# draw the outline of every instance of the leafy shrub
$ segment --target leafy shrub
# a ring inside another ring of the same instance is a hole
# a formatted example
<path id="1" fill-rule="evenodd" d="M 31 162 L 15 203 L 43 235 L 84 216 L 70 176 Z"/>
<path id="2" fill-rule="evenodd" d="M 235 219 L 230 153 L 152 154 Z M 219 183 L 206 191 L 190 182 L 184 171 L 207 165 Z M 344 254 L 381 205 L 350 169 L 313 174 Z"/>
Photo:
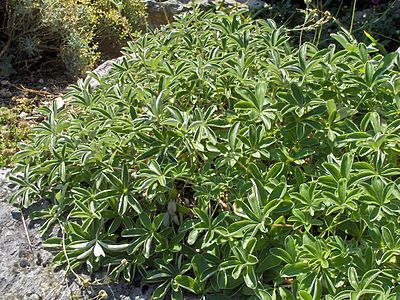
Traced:
<path id="1" fill-rule="evenodd" d="M 145 7 L 141 1 L 135 0 L 114 1 L 110 0 L 84 0 L 80 1 L 70 0 L 5 0 L 0 6 L 0 16 L 4 17 L 4 22 L 0 28 L 5 34 L 0 40 L 4 50 L 0 51 L 0 69 L 4 76 L 16 71 L 12 69 L 32 68 L 37 62 L 41 62 L 48 66 L 55 63 L 57 66 L 64 65 L 67 70 L 74 75 L 92 68 L 99 56 L 98 46 L 104 40 L 109 44 L 122 45 L 130 32 L 141 28 L 145 14 Z"/>
<path id="2" fill-rule="evenodd" d="M 35 213 L 33 217 L 45 219 L 43 232 L 59 222 L 64 238 L 50 238 L 45 244 L 59 250 L 53 261 L 58 265 L 67 265 L 69 270 L 85 267 L 92 271 L 107 267 L 111 278 L 131 281 L 136 271 L 148 281 L 160 284 L 152 297 L 159 299 L 172 292 L 172 299 L 181 299 L 184 290 L 217 299 L 236 295 L 240 299 L 395 299 L 399 293 L 400 250 L 399 199 L 400 60 L 398 52 L 381 56 L 374 47 L 358 43 L 345 33 L 332 35 L 344 48 L 340 50 L 332 46 L 320 50 L 308 43 L 293 49 L 283 28 L 277 28 L 273 21 L 251 20 L 242 12 L 195 12 L 177 18 L 173 24 L 154 33 L 145 35 L 125 49 L 125 56 L 104 79 L 91 75 L 101 83 L 94 91 L 86 80 L 71 87 L 65 108 L 42 109 L 49 118 L 35 129 L 32 143 L 15 155 L 16 171 L 24 174 L 9 177 L 22 187 L 11 199 L 26 207 L 36 200 L 45 199 L 51 204 L 48 209 Z"/>
<path id="3" fill-rule="evenodd" d="M 400 41 L 397 36 L 400 36 L 400 1 L 394 0 L 378 1 L 380 0 L 332 1 L 304 0 L 292 0 L 290 1 L 274 1 L 258 14 L 258 17 L 274 19 L 277 23 L 285 26 L 290 30 L 290 34 L 296 42 L 303 41 L 312 41 L 322 46 L 326 46 L 333 42 L 330 36 L 330 32 L 335 32 L 343 28 L 352 28 L 351 33 L 360 41 L 378 43 L 389 51 L 395 51 L 400 45 Z"/>

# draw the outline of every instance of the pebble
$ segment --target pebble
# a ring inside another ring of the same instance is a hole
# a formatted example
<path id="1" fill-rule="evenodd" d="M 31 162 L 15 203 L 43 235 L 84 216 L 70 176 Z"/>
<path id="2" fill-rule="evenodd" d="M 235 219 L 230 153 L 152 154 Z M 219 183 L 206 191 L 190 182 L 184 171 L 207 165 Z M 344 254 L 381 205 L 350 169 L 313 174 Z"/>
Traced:
<path id="1" fill-rule="evenodd" d="M 21 112 L 19 115 L 19 118 L 22 119 L 26 119 L 26 118 L 28 115 L 29 114 L 25 112 Z"/>
<path id="2" fill-rule="evenodd" d="M 39 79 L 38 82 L 38 83 L 43 84 L 44 82 L 44 80 L 43 79 Z"/>
<path id="3" fill-rule="evenodd" d="M 7 98 L 12 96 L 12 93 L 6 89 L 1 89 L 0 92 L 0 96 L 3 97 L 7 97 Z"/>
<path id="4" fill-rule="evenodd" d="M 20 267 L 25 268 L 29 266 L 29 264 L 28 260 L 23 258 L 24 259 L 21 259 L 19 263 Z"/>
<path id="5" fill-rule="evenodd" d="M 43 298 L 41 297 L 35 293 L 34 293 L 30 295 L 28 299 L 31 300 L 39 300 Z"/>
<path id="6" fill-rule="evenodd" d="M 0 84 L 5 86 L 6 85 L 10 85 L 10 82 L 7 80 L 2 80 L 1 82 L 0 80 Z"/>
<path id="7" fill-rule="evenodd" d="M 65 106 L 65 102 L 64 101 L 62 98 L 63 97 L 57 97 L 56 99 L 55 97 L 56 105 L 58 110 L 63 108 Z"/>

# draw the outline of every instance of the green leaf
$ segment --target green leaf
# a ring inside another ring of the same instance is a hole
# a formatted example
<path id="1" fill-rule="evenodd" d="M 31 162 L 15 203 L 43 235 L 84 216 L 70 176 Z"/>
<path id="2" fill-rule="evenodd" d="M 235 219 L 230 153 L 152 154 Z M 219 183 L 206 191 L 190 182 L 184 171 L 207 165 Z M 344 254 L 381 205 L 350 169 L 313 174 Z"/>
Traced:
<path id="1" fill-rule="evenodd" d="M 281 248 L 271 248 L 270 251 L 271 254 L 276 257 L 289 264 L 293 263 L 293 259 L 294 259 L 288 252 Z"/>
<path id="2" fill-rule="evenodd" d="M 168 280 L 157 287 L 154 291 L 152 295 L 152 299 L 156 300 L 160 300 L 164 299 L 164 298 L 170 289 L 171 284 L 172 283 Z"/>
<path id="3" fill-rule="evenodd" d="M 254 270 L 253 266 L 247 266 L 244 275 L 244 279 L 245 283 L 249 288 L 254 289 L 257 287 L 257 277 Z"/>
<path id="4" fill-rule="evenodd" d="M 96 242 L 98 243 L 95 243 L 94 250 L 93 252 L 95 257 L 97 257 L 101 256 L 105 257 L 105 254 L 100 244 L 101 243 Z"/>
<path id="5" fill-rule="evenodd" d="M 352 167 L 353 161 L 353 157 L 351 154 L 347 153 L 343 156 L 343 158 L 341 164 L 341 170 L 340 168 L 341 175 L 342 177 L 347 179 L 348 181 L 350 178 L 350 172 Z"/>
<path id="6" fill-rule="evenodd" d="M 309 293 L 306 291 L 303 290 L 299 291 L 299 293 L 300 295 L 302 300 L 313 300 L 313 298 L 310 293 Z"/>
<path id="7" fill-rule="evenodd" d="M 187 241 L 189 245 L 194 245 L 198 238 L 199 232 L 197 229 L 194 229 L 189 233 Z"/>
<path id="8" fill-rule="evenodd" d="M 305 100 L 302 92 L 299 86 L 294 82 L 292 82 L 290 86 L 291 89 L 295 100 L 296 100 L 298 106 L 302 107 L 303 105 L 304 107 Z"/>
<path id="9" fill-rule="evenodd" d="M 355 268 L 354 267 L 350 267 L 348 270 L 348 279 L 350 284 L 353 288 L 354 290 L 359 291 L 360 286 L 359 288 L 358 276 Z"/>
<path id="10" fill-rule="evenodd" d="M 201 294 L 202 292 L 202 288 L 201 286 L 196 280 L 189 276 L 183 275 L 179 275 L 175 277 L 174 280 L 179 286 L 193 293 L 197 294 Z"/>
<path id="11" fill-rule="evenodd" d="M 240 123 L 238 122 L 236 122 L 230 129 L 228 133 L 228 140 L 230 148 L 233 152 L 234 149 L 236 149 L 237 135 L 238 135 Z"/>
<path id="12" fill-rule="evenodd" d="M 283 267 L 281 271 L 281 275 L 284 277 L 292 277 L 297 276 L 302 274 L 306 274 L 309 270 L 309 268 L 307 264 L 303 263 L 297 263 L 293 264 L 290 264 Z"/>

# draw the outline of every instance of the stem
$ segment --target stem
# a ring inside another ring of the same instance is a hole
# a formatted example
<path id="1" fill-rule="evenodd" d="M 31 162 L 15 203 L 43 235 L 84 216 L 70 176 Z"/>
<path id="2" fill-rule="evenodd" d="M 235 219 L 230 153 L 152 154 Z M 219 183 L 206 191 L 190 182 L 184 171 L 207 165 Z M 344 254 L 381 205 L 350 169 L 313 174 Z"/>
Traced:
<path id="1" fill-rule="evenodd" d="M 355 12 L 356 4 L 357 0 L 354 0 L 353 2 L 352 15 L 350 28 L 349 31 L 351 35 L 353 27 L 354 22 Z"/>
<path id="2" fill-rule="evenodd" d="M 65 236 L 64 224 L 60 222 L 59 223 L 62 233 L 62 248 L 64 255 L 66 259 L 67 265 L 67 270 L 70 270 L 75 276 L 78 280 L 81 285 L 82 280 L 83 281 L 81 277 L 75 272 L 71 266 L 69 258 L 66 249 L 65 240 L 66 234 Z M 65 277 L 67 274 L 68 273 L 65 273 Z"/>
<path id="3" fill-rule="evenodd" d="M 301 46 L 302 42 L 302 38 L 304 29 L 307 22 L 309 9 L 309 5 L 307 2 L 306 7 L 306 13 L 303 25 L 301 29 L 299 40 L 299 47 Z"/>
<path id="4" fill-rule="evenodd" d="M 23 212 L 23 210 L 24 209 L 20 208 L 21 217 L 22 219 L 23 225 L 25 232 L 29 247 L 30 250 L 33 254 L 33 250 L 29 235 L 25 219 Z"/>

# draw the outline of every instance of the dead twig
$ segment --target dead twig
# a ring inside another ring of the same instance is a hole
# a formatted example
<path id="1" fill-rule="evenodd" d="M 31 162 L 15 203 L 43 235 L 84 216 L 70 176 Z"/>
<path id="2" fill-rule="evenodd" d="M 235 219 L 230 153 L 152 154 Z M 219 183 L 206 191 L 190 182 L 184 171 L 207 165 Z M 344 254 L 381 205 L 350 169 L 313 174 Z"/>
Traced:
<path id="1" fill-rule="evenodd" d="M 53 94 L 49 92 L 45 91 L 36 90 L 28 88 L 25 88 L 22 84 L 18 86 L 15 85 L 16 88 L 24 92 L 45 96 L 52 96 Z"/>
<path id="2" fill-rule="evenodd" d="M 34 253 L 33 250 L 31 242 L 28 231 L 25 219 L 22 208 L 20 208 L 21 217 L 22 219 L 23 225 L 25 232 L 29 247 L 32 254 Z"/>

